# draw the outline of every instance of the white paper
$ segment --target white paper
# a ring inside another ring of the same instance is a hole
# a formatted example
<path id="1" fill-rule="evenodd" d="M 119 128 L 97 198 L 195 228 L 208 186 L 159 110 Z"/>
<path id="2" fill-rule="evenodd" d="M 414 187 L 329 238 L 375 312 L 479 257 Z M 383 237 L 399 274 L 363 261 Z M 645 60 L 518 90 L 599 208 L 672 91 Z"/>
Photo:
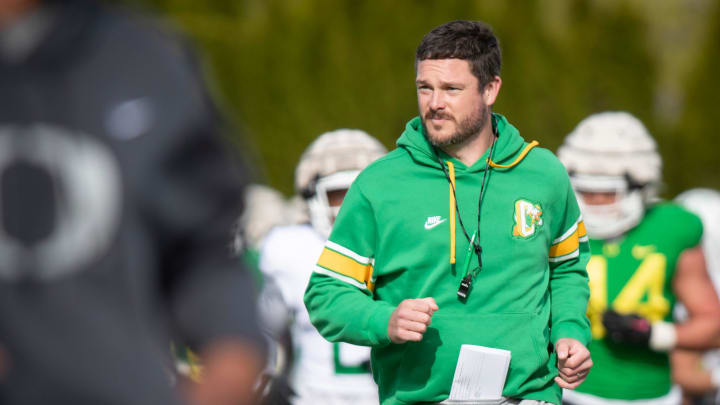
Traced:
<path id="1" fill-rule="evenodd" d="M 465 401 L 486 401 L 491 402 L 501 399 L 511 357 L 511 351 L 474 345 L 463 344 L 461 347 L 451 389 L 450 396 L 445 403 L 461 403 Z"/>

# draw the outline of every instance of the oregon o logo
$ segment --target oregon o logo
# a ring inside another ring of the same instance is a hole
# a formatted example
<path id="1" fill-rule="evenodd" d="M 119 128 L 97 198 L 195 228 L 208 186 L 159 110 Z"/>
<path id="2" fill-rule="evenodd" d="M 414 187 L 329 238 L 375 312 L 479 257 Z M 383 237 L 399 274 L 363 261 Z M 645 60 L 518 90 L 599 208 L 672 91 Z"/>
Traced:
<path id="1" fill-rule="evenodd" d="M 55 126 L 38 124 L 29 127 L 11 126 L 0 127 L 0 279 L 8 280 L 29 279 L 47 280 L 77 272 L 107 249 L 118 228 L 121 210 L 121 181 L 116 159 L 108 147 L 90 136 Z"/>

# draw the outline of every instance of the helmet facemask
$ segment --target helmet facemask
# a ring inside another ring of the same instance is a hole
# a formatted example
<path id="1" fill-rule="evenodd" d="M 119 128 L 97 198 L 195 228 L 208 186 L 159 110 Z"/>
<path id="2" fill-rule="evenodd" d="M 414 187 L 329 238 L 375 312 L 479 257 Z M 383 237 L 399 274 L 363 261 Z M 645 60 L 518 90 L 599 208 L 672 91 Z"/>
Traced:
<path id="1" fill-rule="evenodd" d="M 310 187 L 307 191 L 306 196 L 312 227 L 325 238 L 329 237 L 332 226 L 339 212 L 340 205 L 331 205 L 328 197 L 329 193 L 337 191 L 347 191 L 350 187 L 352 183 L 360 172 L 359 170 L 337 172 L 324 177 L 318 178 Z"/>
<path id="2" fill-rule="evenodd" d="M 643 216 L 645 208 L 642 188 L 634 185 L 630 179 L 626 176 L 575 175 L 571 174 L 570 179 L 574 190 L 577 196 L 578 202 L 588 234 L 595 239 L 609 239 L 619 236 L 639 223 Z M 614 200 L 608 203 L 598 204 L 590 201 L 589 194 L 601 193 L 614 195 Z"/>

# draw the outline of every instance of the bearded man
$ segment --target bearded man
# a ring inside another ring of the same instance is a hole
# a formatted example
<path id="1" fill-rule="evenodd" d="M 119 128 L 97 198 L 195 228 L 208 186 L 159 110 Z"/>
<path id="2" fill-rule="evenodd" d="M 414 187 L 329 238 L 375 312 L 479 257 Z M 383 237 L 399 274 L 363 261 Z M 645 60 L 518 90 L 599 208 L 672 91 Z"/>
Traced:
<path id="1" fill-rule="evenodd" d="M 397 143 L 398 147 L 363 170 L 349 190 L 307 288 L 304 299 L 312 323 L 326 339 L 372 347 L 371 366 L 382 404 L 439 403 L 560 404 L 562 388 L 573 389 L 583 381 L 592 364 L 586 345 L 590 339 L 589 321 L 585 315 L 589 293 L 586 266 L 589 254 L 584 225 L 567 173 L 552 152 L 525 141 L 504 116 L 490 112 L 501 88 L 499 42 L 483 22 L 453 21 L 432 30 L 423 38 L 415 56 L 417 96 L 420 116 L 410 120 Z M 474 367 L 481 377 L 476 380 L 466 372 Z"/>

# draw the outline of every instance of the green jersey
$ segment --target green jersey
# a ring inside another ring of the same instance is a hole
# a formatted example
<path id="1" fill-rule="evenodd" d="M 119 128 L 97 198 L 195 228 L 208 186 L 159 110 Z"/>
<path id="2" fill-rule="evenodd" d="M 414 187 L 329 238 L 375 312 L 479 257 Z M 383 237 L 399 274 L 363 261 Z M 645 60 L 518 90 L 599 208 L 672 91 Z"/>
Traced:
<path id="1" fill-rule="evenodd" d="M 702 232 L 702 225 L 699 218 L 673 203 L 662 203 L 649 209 L 641 223 L 624 235 L 622 239 L 610 241 L 590 240 L 592 255 L 587 268 L 590 279 L 591 298 L 588 308 L 588 316 L 591 320 L 592 340 L 589 347 L 594 365 L 585 382 L 575 390 L 609 399 L 632 400 L 658 398 L 667 394 L 672 387 L 668 354 L 631 346 L 615 344 L 606 339 L 606 331 L 602 323 L 603 312 L 610 307 L 621 313 L 637 313 L 651 321 L 672 321 L 672 310 L 675 303 L 671 282 L 674 276 L 676 262 L 683 251 L 698 245 Z"/>
<path id="2" fill-rule="evenodd" d="M 383 405 L 444 401 L 449 395 L 461 345 L 468 344 L 498 348 L 513 352 L 503 392 L 504 397 L 535 399 L 560 404 L 561 390 L 553 379 L 557 375 L 556 354 L 549 349 L 559 338 L 574 338 L 586 345 L 590 339 L 589 321 L 585 315 L 589 294 L 586 266 L 589 254 L 584 225 L 565 169 L 550 151 L 528 144 L 505 118 L 494 113 L 493 123 L 499 133 L 484 191 L 481 212 L 482 269 L 476 274 L 466 301 L 459 299 L 457 292 L 466 266 L 477 265 L 476 257 L 466 254 L 469 244 L 460 225 L 460 219 L 470 235 L 478 229 L 478 199 L 489 152 L 470 167 L 438 150 L 438 156 L 425 138 L 419 117 L 409 122 L 395 150 L 367 167 L 356 179 L 345 198 L 331 234 L 308 285 L 304 299 L 312 322 L 326 339 L 372 346 L 372 369 Z M 421 342 L 392 343 L 388 335 L 388 322 L 395 307 L 404 300 L 432 296 L 439 306 Z M 437 157 L 447 166 L 448 176 L 444 174 Z"/>

